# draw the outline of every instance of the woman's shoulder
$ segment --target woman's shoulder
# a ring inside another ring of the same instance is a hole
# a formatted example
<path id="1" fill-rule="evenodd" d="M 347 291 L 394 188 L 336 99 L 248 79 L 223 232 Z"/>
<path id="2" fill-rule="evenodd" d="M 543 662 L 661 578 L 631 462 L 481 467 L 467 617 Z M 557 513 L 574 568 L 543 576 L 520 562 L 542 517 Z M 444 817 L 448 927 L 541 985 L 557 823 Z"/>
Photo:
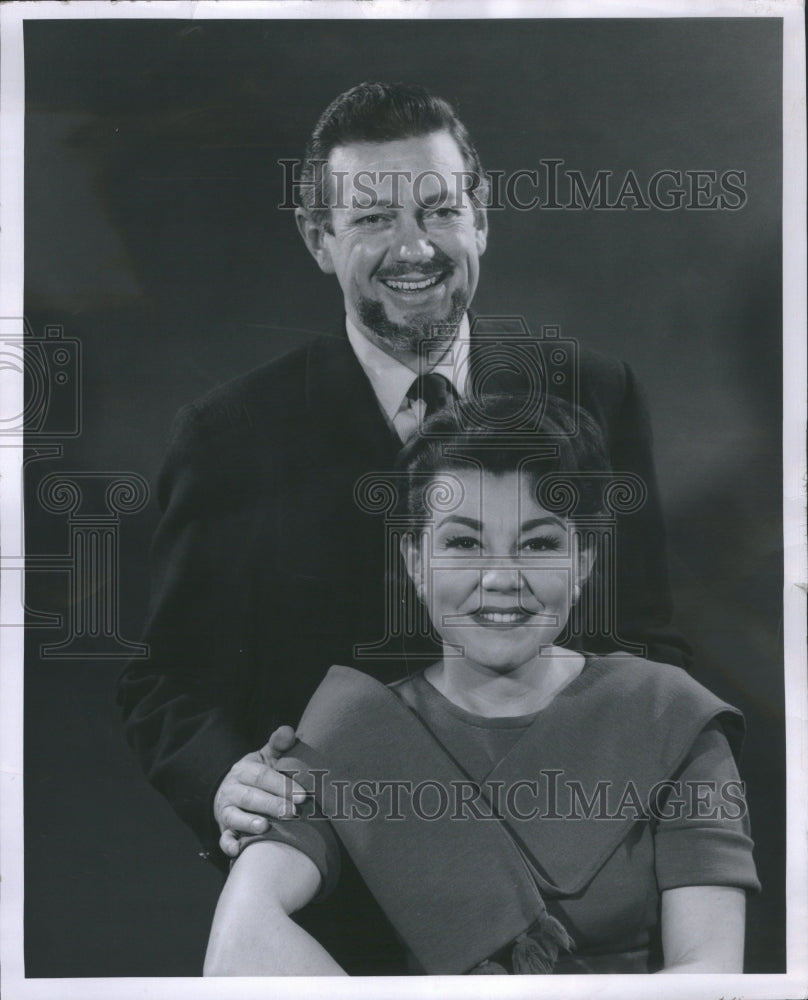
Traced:
<path id="1" fill-rule="evenodd" d="M 321 734 L 347 732 L 354 726 L 369 732 L 381 728 L 374 723 L 383 718 L 387 724 L 401 719 L 401 701 L 389 687 L 372 676 L 354 668 L 342 665 L 332 665 L 309 700 L 298 727 L 298 734 L 304 731 L 315 731 Z"/>
<path id="2" fill-rule="evenodd" d="M 649 730 L 662 740 L 676 733 L 699 732 L 713 719 L 720 717 L 732 745 L 739 744 L 743 731 L 743 717 L 739 710 L 716 695 L 680 667 L 648 660 L 627 654 L 614 653 L 587 659 L 587 709 L 601 718 L 611 717 L 636 731 Z"/>
<path id="3" fill-rule="evenodd" d="M 625 653 L 615 652 L 603 655 L 587 655 L 587 668 L 605 687 L 633 694 L 643 694 L 650 697 L 664 698 L 674 696 L 681 696 L 715 698 L 715 696 L 681 667 L 651 660 Z"/>

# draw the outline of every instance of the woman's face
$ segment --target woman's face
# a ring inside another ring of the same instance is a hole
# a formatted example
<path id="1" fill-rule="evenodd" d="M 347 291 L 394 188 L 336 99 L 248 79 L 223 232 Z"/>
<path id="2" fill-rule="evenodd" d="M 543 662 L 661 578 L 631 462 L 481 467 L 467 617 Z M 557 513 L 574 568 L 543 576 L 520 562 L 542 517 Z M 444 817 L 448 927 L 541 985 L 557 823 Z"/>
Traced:
<path id="1" fill-rule="evenodd" d="M 444 643 L 459 646 L 465 659 L 502 674 L 512 672 L 535 658 L 543 646 L 551 645 L 562 631 L 569 615 L 574 585 L 583 583 L 590 565 L 587 552 L 576 558 L 573 548 L 573 531 L 566 520 L 539 507 L 531 478 L 514 472 L 498 475 L 471 469 L 464 471 L 453 470 L 447 476 L 453 487 L 462 486 L 462 498 L 446 513 L 437 512 L 417 544 L 405 548 L 408 569 L 424 600 L 434 625 Z"/>

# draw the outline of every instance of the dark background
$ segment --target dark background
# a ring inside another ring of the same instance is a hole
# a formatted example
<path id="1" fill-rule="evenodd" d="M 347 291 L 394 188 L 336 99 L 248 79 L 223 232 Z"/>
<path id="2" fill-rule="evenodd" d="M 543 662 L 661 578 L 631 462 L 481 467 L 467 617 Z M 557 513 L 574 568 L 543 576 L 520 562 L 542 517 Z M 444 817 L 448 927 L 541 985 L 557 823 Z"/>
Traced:
<path id="1" fill-rule="evenodd" d="M 336 94 L 365 78 L 415 81 L 456 102 L 487 167 L 510 172 L 555 156 L 590 180 L 597 170 L 634 171 L 644 183 L 658 170 L 744 170 L 748 199 L 741 211 L 499 211 L 490 214 L 490 238 L 475 303 L 477 315 L 522 314 L 532 328 L 558 323 L 563 335 L 630 362 L 647 390 L 654 425 L 656 458 L 669 527 L 677 622 L 697 650 L 695 677 L 746 712 L 748 727 L 744 764 L 763 894 L 749 901 L 748 972 L 784 971 L 784 777 L 781 480 L 781 22 L 775 18 L 694 20 L 326 22 L 43 21 L 26 23 L 26 156 L 25 303 L 32 329 L 58 324 L 83 347 L 82 434 L 65 442 L 61 460 L 42 458 L 28 465 L 27 551 L 45 556 L 68 551 L 67 518 L 43 512 L 34 495 L 43 476 L 57 471 L 137 472 L 154 485 L 171 418 L 181 403 L 340 322 L 341 300 L 336 281 L 320 275 L 298 238 L 291 213 L 275 210 L 285 193 L 278 159 L 299 156 L 317 115 Z M 66 629 L 29 630 L 25 687 L 26 975 L 33 977 L 198 975 L 221 878 L 199 857 L 194 839 L 142 777 L 122 738 L 114 697 L 121 660 L 48 659 L 39 646 L 65 637 Z M 146 553 L 159 514 L 154 501 L 120 523 L 120 633 L 137 640 L 148 592 Z M 52 569 L 29 573 L 27 602 L 34 610 L 70 614 L 67 574 Z"/>

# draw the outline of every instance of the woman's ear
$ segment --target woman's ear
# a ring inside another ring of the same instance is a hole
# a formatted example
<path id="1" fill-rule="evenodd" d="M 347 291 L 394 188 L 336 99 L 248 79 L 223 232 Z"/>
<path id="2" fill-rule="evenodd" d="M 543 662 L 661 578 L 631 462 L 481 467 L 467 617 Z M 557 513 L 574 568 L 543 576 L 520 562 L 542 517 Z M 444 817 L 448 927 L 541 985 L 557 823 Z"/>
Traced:
<path id="1" fill-rule="evenodd" d="M 408 532 L 402 536 L 400 547 L 408 575 L 416 589 L 422 588 L 422 578 L 421 574 L 422 564 L 420 540 L 413 532 Z"/>
<path id="2" fill-rule="evenodd" d="M 326 240 L 327 232 L 326 227 L 312 217 L 304 208 L 298 207 L 295 211 L 296 224 L 307 248 L 323 272 L 329 274 L 335 273 L 335 269 L 330 251 Z"/>
<path id="3" fill-rule="evenodd" d="M 576 569 L 575 583 L 580 587 L 583 587 L 587 581 L 593 569 L 595 561 L 595 545 L 579 548 Z"/>

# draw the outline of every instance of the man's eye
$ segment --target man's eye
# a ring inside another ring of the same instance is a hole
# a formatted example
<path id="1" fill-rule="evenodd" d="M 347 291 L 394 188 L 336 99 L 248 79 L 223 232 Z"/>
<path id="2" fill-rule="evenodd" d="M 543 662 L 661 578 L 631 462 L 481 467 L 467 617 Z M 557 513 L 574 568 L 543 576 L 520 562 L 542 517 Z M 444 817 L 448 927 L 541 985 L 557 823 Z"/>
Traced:
<path id="1" fill-rule="evenodd" d="M 446 207 L 438 207 L 431 210 L 427 213 L 429 217 L 443 220 L 456 217 L 459 213 L 457 209 Z"/>
<path id="2" fill-rule="evenodd" d="M 360 217 L 356 220 L 356 224 L 360 225 L 373 227 L 382 225 L 387 221 L 387 217 L 383 215 L 374 213 Z"/>

